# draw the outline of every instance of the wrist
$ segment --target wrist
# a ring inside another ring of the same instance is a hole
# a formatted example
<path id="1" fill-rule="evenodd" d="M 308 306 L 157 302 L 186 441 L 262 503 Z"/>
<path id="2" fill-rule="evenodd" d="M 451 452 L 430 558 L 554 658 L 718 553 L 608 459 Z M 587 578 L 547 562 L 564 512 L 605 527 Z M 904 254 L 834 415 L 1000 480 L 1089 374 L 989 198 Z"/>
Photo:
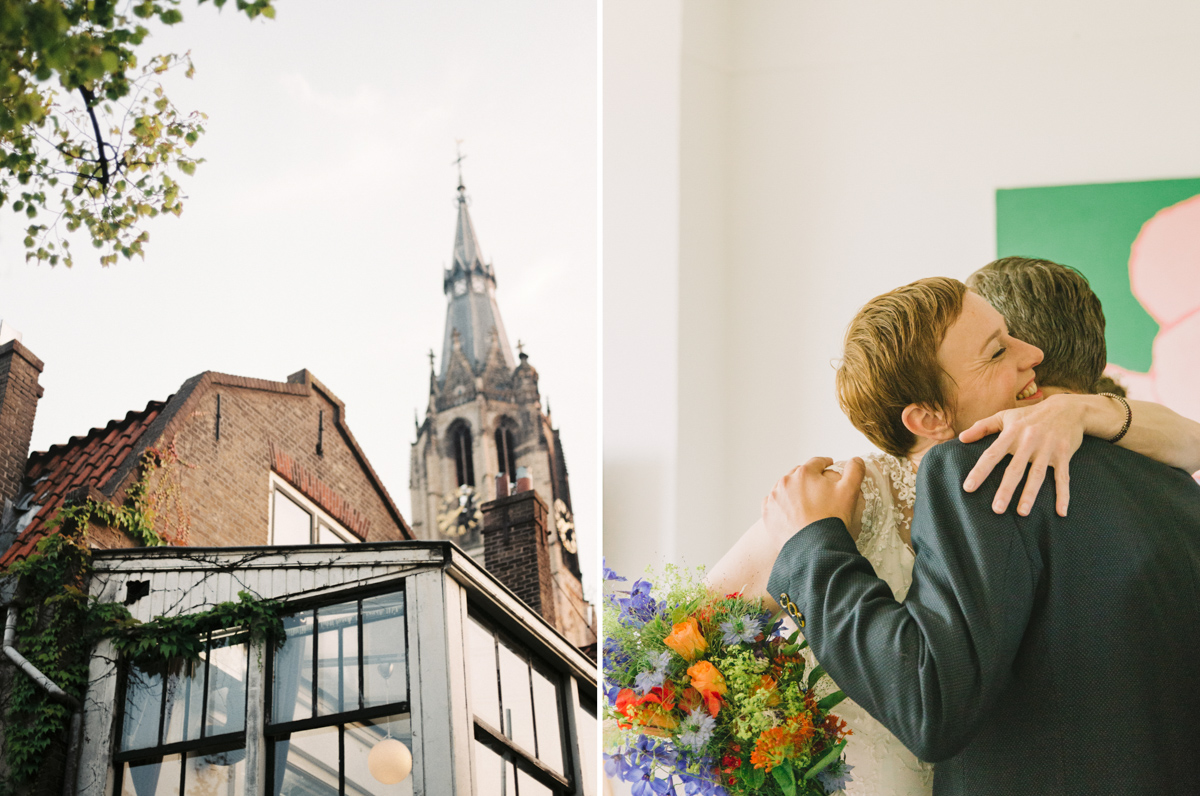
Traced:
<path id="1" fill-rule="evenodd" d="M 1083 403 L 1083 429 L 1085 434 L 1107 440 L 1117 435 L 1121 430 L 1126 418 L 1125 409 L 1119 402 L 1105 395 L 1088 395 L 1084 396 L 1075 396 Z"/>

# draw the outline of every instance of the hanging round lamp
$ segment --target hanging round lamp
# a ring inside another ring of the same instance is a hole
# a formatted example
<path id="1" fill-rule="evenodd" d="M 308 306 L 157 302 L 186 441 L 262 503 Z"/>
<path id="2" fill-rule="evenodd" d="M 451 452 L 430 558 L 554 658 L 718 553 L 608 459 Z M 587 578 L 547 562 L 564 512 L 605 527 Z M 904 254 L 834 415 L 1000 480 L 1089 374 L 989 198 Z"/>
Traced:
<path id="1" fill-rule="evenodd" d="M 374 746 L 368 756 L 368 768 L 371 774 L 375 779 L 384 784 L 396 784 L 408 777 L 412 769 L 412 756 L 407 746 L 398 739 L 387 737 Z"/>

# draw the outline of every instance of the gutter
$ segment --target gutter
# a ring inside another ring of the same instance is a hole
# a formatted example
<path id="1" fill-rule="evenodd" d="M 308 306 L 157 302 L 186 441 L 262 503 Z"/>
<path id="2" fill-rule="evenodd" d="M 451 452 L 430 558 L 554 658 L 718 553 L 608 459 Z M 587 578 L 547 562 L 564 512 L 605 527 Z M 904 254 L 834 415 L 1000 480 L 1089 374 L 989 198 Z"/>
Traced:
<path id="1" fill-rule="evenodd" d="M 16 605 L 9 604 L 3 639 L 3 652 L 41 688 L 53 698 L 73 709 L 70 727 L 67 754 L 64 770 L 63 796 L 74 796 L 76 788 L 76 781 L 80 752 L 82 729 L 82 704 L 76 699 L 68 694 L 39 670 L 15 648 L 17 612 Z"/>

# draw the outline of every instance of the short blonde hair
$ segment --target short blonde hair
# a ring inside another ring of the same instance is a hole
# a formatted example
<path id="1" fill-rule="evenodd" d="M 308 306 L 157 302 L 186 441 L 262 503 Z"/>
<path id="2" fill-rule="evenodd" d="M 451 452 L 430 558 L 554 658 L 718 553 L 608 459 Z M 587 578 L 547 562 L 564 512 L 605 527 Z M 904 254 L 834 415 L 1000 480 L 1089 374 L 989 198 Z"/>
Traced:
<path id="1" fill-rule="evenodd" d="M 952 416 L 954 397 L 938 359 L 938 351 L 948 329 L 961 315 L 966 286 L 958 280 L 944 277 L 932 277 L 914 282 L 872 299 L 857 313 L 846 333 L 842 362 L 836 373 L 836 386 L 839 404 L 852 423 L 879 448 L 895 456 L 903 457 L 913 448 L 917 437 L 902 424 L 902 412 L 909 404 L 917 404 Z"/>

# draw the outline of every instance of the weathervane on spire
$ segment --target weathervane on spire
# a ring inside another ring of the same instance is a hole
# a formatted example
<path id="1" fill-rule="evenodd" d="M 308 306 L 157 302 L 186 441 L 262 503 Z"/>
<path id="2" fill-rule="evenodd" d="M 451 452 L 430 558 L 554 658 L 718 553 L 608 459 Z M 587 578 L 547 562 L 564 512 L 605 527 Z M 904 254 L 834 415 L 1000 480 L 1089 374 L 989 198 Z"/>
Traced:
<path id="1" fill-rule="evenodd" d="M 428 355 L 430 363 L 431 371 L 434 371 L 434 364 L 435 356 L 434 352 L 432 348 L 429 349 Z"/>
<path id="2" fill-rule="evenodd" d="M 457 166 L 458 172 L 458 189 L 460 192 L 465 190 L 461 165 L 466 156 L 461 151 L 461 145 L 464 140 L 462 139 L 456 139 L 456 151 L 457 157 L 451 164 Z"/>

